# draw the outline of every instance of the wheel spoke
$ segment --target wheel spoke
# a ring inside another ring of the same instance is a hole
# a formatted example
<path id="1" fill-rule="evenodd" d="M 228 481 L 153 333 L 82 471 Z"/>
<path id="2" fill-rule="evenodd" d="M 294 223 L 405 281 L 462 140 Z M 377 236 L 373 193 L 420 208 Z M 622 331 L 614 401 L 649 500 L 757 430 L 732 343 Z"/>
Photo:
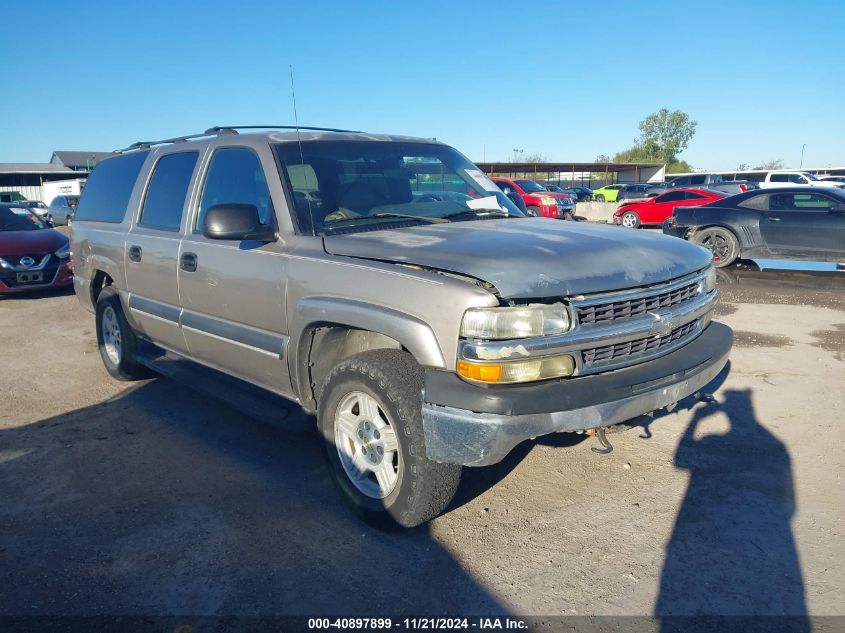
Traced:
<path id="1" fill-rule="evenodd" d="M 363 394 L 358 398 L 359 412 L 364 419 L 372 421 L 379 427 L 384 423 L 379 412 L 378 404 L 374 399 L 367 395 Z"/>
<path id="2" fill-rule="evenodd" d="M 391 491 L 396 475 L 393 469 L 392 462 L 384 460 L 374 471 L 381 493 L 386 496 Z"/>
<path id="3" fill-rule="evenodd" d="M 370 465 L 367 462 L 360 450 L 356 450 L 355 454 L 349 456 L 351 468 L 358 480 L 362 480 L 367 478 L 370 472 L 372 472 Z"/>
<path id="4" fill-rule="evenodd" d="M 390 426 L 385 426 L 385 428 L 381 429 L 381 444 L 383 448 L 385 456 L 386 456 L 390 453 L 399 449 L 398 442 L 395 431 Z"/>
<path id="5" fill-rule="evenodd" d="M 357 431 L 358 419 L 348 410 L 337 412 L 336 424 L 338 429 L 344 434 L 357 441 Z"/>

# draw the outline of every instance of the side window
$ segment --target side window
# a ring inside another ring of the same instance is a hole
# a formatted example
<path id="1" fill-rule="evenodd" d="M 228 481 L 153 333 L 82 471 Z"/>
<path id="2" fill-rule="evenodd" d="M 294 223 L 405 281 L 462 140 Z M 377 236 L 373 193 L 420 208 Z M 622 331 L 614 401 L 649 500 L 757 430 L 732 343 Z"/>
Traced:
<path id="1" fill-rule="evenodd" d="M 704 199 L 706 197 L 702 195 L 697 193 L 691 192 L 685 192 L 685 198 L 688 200 Z"/>
<path id="2" fill-rule="evenodd" d="M 240 147 L 220 148 L 214 152 L 204 182 L 195 228 L 201 227 L 207 210 L 212 206 L 227 203 L 251 204 L 257 208 L 261 224 L 269 224 L 272 207 L 265 175 L 257 155 L 250 149 Z"/>
<path id="3" fill-rule="evenodd" d="M 745 199 L 738 203 L 737 206 L 758 211 L 765 211 L 769 209 L 768 205 L 770 194 L 758 194 Z"/>
<path id="4" fill-rule="evenodd" d="M 179 231 L 185 200 L 198 157 L 198 152 L 184 152 L 164 155 L 156 164 L 146 192 L 139 221 L 140 225 L 168 231 Z"/>
<path id="5" fill-rule="evenodd" d="M 834 200 L 823 195 L 811 193 L 812 194 L 793 194 L 793 206 L 795 210 L 804 211 L 814 211 L 827 212 L 837 204 Z"/>
<path id="6" fill-rule="evenodd" d="M 694 176 L 692 176 L 689 180 L 690 184 L 695 185 L 705 184 L 706 180 L 706 175 L 698 175 Z"/>
<path id="7" fill-rule="evenodd" d="M 97 164 L 87 181 L 73 220 L 78 221 L 84 220 L 119 223 L 124 219 L 131 194 L 142 166 L 149 152 L 132 152 L 104 160 Z"/>
<path id="8" fill-rule="evenodd" d="M 789 181 L 793 183 L 800 184 L 805 184 L 809 181 L 806 178 L 799 174 L 789 174 Z"/>
<path id="9" fill-rule="evenodd" d="M 772 174 L 770 178 L 770 182 L 788 182 L 788 175 L 786 174 Z"/>
<path id="10" fill-rule="evenodd" d="M 677 201 L 683 200 L 685 197 L 685 192 L 681 191 L 674 191 L 666 193 L 660 196 L 655 199 L 655 203 L 659 203 Z"/>

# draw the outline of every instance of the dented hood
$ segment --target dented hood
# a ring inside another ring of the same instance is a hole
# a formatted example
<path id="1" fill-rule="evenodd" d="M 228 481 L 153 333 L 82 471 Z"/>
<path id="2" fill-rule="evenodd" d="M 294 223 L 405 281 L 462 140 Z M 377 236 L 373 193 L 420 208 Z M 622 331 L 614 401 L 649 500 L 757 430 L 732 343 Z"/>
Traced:
<path id="1" fill-rule="evenodd" d="M 325 249 L 330 254 L 417 265 L 470 276 L 493 284 L 503 298 L 534 298 L 577 295 L 631 288 L 665 281 L 707 267 L 713 255 L 704 249 L 680 239 L 650 232 L 605 225 L 538 218 L 514 218 L 446 223 L 324 237 Z"/>

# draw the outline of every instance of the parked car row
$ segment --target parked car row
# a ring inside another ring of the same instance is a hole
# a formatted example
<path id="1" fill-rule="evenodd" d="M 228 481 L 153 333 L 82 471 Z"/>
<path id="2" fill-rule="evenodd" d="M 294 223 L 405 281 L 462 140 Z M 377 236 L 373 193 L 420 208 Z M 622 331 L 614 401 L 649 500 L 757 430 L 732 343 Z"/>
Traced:
<path id="1" fill-rule="evenodd" d="M 576 197 L 568 193 L 552 191 L 535 181 L 527 179 L 513 179 L 494 176 L 491 180 L 512 200 L 519 198 L 524 204 L 529 215 L 561 219 L 572 219 L 576 202 Z"/>

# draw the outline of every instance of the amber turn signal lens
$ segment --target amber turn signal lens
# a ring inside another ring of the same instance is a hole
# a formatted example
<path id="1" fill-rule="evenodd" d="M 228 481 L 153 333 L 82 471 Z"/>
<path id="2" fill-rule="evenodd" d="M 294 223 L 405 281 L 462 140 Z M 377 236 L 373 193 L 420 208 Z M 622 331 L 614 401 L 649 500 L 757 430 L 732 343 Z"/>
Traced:
<path id="1" fill-rule="evenodd" d="M 472 380 L 487 382 L 498 382 L 502 374 L 502 365 L 498 364 L 476 364 L 458 360 L 457 366 L 458 372 L 462 377 Z"/>

